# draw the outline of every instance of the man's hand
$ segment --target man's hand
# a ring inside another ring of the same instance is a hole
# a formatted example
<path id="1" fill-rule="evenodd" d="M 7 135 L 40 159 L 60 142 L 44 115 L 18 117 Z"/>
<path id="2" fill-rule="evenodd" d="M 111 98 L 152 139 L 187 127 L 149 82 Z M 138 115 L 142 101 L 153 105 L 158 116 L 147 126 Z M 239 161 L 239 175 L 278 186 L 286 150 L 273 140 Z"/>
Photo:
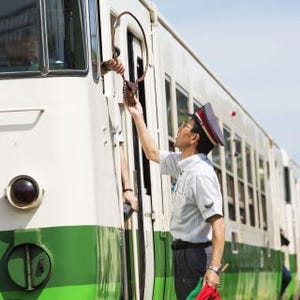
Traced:
<path id="1" fill-rule="evenodd" d="M 101 74 L 102 76 L 106 74 L 106 73 L 110 71 L 114 71 L 119 74 L 122 75 L 124 74 L 125 70 L 125 69 L 122 63 L 117 59 L 109 59 L 111 60 L 104 61 L 101 65 Z"/>
<path id="2" fill-rule="evenodd" d="M 143 115 L 143 109 L 141 105 L 136 96 L 134 96 L 135 105 L 133 106 L 129 106 L 125 98 L 124 101 L 124 102 L 127 108 L 127 109 L 133 118 L 138 117 Z"/>
<path id="3" fill-rule="evenodd" d="M 128 190 L 124 192 L 123 193 L 123 201 L 125 202 L 129 202 L 131 206 L 131 207 L 134 211 L 138 211 L 138 202 L 136 197 L 133 191 Z"/>
<path id="4" fill-rule="evenodd" d="M 220 279 L 218 275 L 213 271 L 208 269 L 205 274 L 204 277 L 203 284 L 202 288 L 205 284 L 206 283 L 210 286 L 216 288 L 220 282 Z"/>

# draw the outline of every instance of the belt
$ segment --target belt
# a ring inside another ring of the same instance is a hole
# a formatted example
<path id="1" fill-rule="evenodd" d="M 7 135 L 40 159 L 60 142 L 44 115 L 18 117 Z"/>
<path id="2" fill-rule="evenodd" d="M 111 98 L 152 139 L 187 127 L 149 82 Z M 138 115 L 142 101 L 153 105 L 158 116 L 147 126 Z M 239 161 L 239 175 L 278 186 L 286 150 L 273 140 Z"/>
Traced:
<path id="1" fill-rule="evenodd" d="M 196 248 L 204 248 L 212 245 L 212 242 L 210 241 L 205 242 L 201 243 L 193 243 L 181 240 L 174 240 L 171 246 L 172 249 L 175 250 L 181 249 Z"/>

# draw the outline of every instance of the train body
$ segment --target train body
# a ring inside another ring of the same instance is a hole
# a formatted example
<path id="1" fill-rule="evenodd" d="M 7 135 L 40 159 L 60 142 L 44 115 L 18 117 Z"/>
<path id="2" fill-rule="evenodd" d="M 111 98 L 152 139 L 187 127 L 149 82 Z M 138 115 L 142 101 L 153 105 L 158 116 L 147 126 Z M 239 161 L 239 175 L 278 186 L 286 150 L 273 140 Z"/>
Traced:
<path id="1" fill-rule="evenodd" d="M 173 180 L 169 177 L 160 175 L 159 165 L 147 161 L 142 152 L 134 126 L 122 102 L 122 77 L 111 72 L 103 77 L 100 71 L 101 62 L 112 57 L 112 28 L 117 15 L 127 10 L 138 19 L 145 33 L 145 39 L 135 19 L 128 15 L 121 18 L 115 33 L 115 41 L 121 52 L 120 57 L 126 68 L 125 77 L 134 82 L 142 73 L 146 63 L 146 43 L 149 57 L 148 71 L 143 82 L 139 83 L 139 96 L 149 130 L 161 149 L 173 150 L 173 141 L 179 124 L 185 120 L 187 114 L 206 102 L 212 103 L 225 137 L 225 147 L 215 148 L 210 155 L 219 179 L 223 197 L 226 237 L 224 260 L 230 266 L 223 275 L 220 290 L 223 299 L 278 299 L 280 291 L 283 263 L 291 271 L 292 279 L 284 295 L 287 300 L 299 296 L 300 212 L 300 167 L 273 140 L 215 76 L 205 66 L 188 46 L 159 14 L 151 2 L 144 0 L 22 0 L 0 1 L 0 126 L 1 164 L 0 188 L 2 192 L 0 206 L 0 300 L 33 300 L 152 299 L 176 300 L 172 272 L 172 256 L 169 223 Z M 124 221 L 118 133 L 122 127 L 130 174 L 139 203 L 139 211 Z M 288 246 L 281 247 L 279 232 L 282 228 L 290 242 Z"/>

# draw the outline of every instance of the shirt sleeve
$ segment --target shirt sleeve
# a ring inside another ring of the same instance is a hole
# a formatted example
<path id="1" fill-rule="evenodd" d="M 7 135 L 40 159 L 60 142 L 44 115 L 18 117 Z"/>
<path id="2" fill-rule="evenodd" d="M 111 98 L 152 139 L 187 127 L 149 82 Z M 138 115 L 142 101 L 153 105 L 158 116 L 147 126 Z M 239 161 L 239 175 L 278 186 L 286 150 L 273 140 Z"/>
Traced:
<path id="1" fill-rule="evenodd" d="M 195 189 L 194 191 L 195 195 L 196 203 L 202 215 L 204 220 L 206 220 L 215 215 L 223 216 L 222 207 L 222 198 L 219 185 L 215 174 L 202 174 L 195 177 Z"/>
<path id="2" fill-rule="evenodd" d="M 160 151 L 159 154 L 159 162 L 161 166 L 161 174 L 166 174 L 176 178 L 178 177 L 179 170 L 178 161 L 180 157 L 180 155 L 179 153 L 163 151 Z"/>

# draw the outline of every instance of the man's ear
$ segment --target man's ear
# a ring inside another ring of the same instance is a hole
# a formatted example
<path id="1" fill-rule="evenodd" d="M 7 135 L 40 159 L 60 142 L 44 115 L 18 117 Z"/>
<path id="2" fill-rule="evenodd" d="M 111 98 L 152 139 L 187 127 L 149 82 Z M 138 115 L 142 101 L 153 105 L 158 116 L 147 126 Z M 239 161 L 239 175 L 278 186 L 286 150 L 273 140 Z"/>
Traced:
<path id="1" fill-rule="evenodd" d="M 200 134 L 199 133 L 195 133 L 194 131 L 193 135 L 192 140 L 194 143 L 198 143 L 200 136 Z"/>

